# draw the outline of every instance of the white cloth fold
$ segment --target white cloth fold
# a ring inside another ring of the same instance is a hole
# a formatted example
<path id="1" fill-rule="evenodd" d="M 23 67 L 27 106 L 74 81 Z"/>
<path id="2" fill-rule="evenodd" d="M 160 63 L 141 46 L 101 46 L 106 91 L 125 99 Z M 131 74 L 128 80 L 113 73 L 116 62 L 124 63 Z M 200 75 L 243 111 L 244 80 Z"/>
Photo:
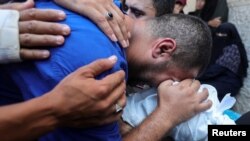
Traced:
<path id="1" fill-rule="evenodd" d="M 0 64 L 4 64 L 12 62 L 17 62 L 21 61 L 20 57 L 20 53 L 19 34 L 18 22 L 19 20 L 19 12 L 14 10 L 0 10 Z"/>
<path id="2" fill-rule="evenodd" d="M 219 101 L 217 97 L 217 91 L 213 86 L 204 84 L 200 86 L 199 93 L 205 88 L 207 88 L 209 93 L 208 99 L 214 103 L 211 108 L 195 116 L 189 120 L 178 125 L 171 131 L 170 136 L 174 138 L 174 140 L 179 141 L 202 141 L 207 140 L 208 129 L 208 125 L 216 125 L 221 124 L 219 125 L 226 124 L 235 125 L 235 122 L 226 115 L 222 115 L 224 111 L 231 108 L 234 104 L 236 100 L 228 94 L 224 97 L 221 103 Z M 127 97 L 127 103 L 122 116 L 123 120 L 130 124 L 131 126 L 135 127 L 139 125 L 143 120 L 153 112 L 157 105 L 157 93 L 156 89 L 152 88 L 147 90 L 140 93 L 131 94 L 131 95 Z"/>

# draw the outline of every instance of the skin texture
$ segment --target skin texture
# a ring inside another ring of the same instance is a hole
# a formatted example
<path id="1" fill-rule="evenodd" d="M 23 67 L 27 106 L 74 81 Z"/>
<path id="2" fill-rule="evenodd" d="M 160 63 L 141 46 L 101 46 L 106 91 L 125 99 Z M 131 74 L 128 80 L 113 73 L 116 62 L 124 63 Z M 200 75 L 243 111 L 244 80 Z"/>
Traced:
<path id="1" fill-rule="evenodd" d="M 155 17 L 156 13 L 155 9 L 154 9 L 152 0 L 144 0 L 143 2 L 139 0 L 126 0 L 124 8 L 124 10 L 128 16 L 134 19 L 142 19 L 140 20 L 146 19 L 151 17 Z"/>
<path id="2" fill-rule="evenodd" d="M 148 141 L 152 141 L 159 140 L 167 133 L 177 124 L 190 118 L 196 114 L 200 112 L 205 110 L 211 106 L 211 101 L 204 103 L 201 102 L 208 97 L 208 93 L 205 89 L 199 96 L 196 93 L 200 84 L 196 80 L 194 86 L 190 84 L 194 79 L 189 79 L 185 80 L 184 79 L 189 78 L 193 78 L 197 76 L 199 68 L 195 68 L 190 70 L 190 72 L 179 68 L 176 66 L 172 66 L 172 69 L 166 70 L 161 72 L 149 73 L 142 73 L 136 71 L 139 69 L 130 70 L 129 79 L 134 78 L 138 80 L 150 82 L 156 86 L 160 84 L 159 91 L 159 95 L 162 95 L 159 98 L 160 102 L 157 108 L 140 126 L 133 129 L 128 133 L 124 133 L 123 140 L 128 141 L 134 140 L 135 141 L 142 141 L 140 140 Z M 132 13 L 127 15 L 132 17 L 134 20 L 130 18 L 126 17 L 127 26 L 129 30 L 131 30 L 130 46 L 127 50 L 127 57 L 129 64 L 129 70 L 131 67 L 131 62 L 137 63 L 134 66 L 143 70 L 141 67 L 145 65 L 156 64 L 161 65 L 161 60 L 171 59 L 171 55 L 174 51 L 176 47 L 174 39 L 159 39 L 159 40 L 150 38 L 146 32 L 145 34 L 146 28 L 143 19 L 147 19 L 151 18 L 155 16 L 154 11 L 156 10 L 148 8 L 152 11 L 138 17 L 132 15 Z M 177 87 L 170 85 L 171 80 L 183 80 Z M 176 107 L 180 107 L 176 114 Z M 142 3 L 140 1 L 136 1 L 141 5 Z M 71 10 L 76 6 L 72 6 Z M 141 47 L 146 47 L 143 49 L 139 48 Z M 179 99 L 184 99 L 180 102 Z M 134 6 L 137 4 L 131 4 Z M 136 72 L 134 75 L 132 73 L 134 72 Z M 164 82 L 161 85 L 162 80 Z M 149 3 L 143 2 L 144 4 Z M 57 0 L 58 4 L 60 2 Z M 59 0 L 61 1 L 66 1 L 64 0 Z M 170 79 L 169 81 L 164 81 Z M 160 51 L 164 50 L 164 52 Z M 175 95 L 171 94 L 175 93 Z M 82 12 L 79 13 L 83 14 Z M 136 20 L 141 19 L 143 20 Z"/>
<path id="3" fill-rule="evenodd" d="M 55 47 L 64 43 L 64 36 L 66 36 L 70 34 L 70 30 L 69 26 L 61 24 L 55 23 L 53 22 L 57 21 L 62 20 L 66 17 L 64 13 L 62 11 L 54 10 L 39 10 L 35 9 L 31 8 L 33 9 L 28 9 L 20 11 L 19 32 L 20 33 L 19 37 L 21 48 L 20 52 L 21 58 L 25 60 L 28 59 L 43 59 L 48 58 L 50 54 L 48 50 L 44 49 L 39 49 L 37 48 L 52 46 L 50 47 Z"/>
<path id="4" fill-rule="evenodd" d="M 196 0 L 196 10 L 200 10 L 203 9 L 203 8 L 205 4 L 205 0 Z"/>
<path id="5" fill-rule="evenodd" d="M 140 141 L 140 140 L 151 141 L 161 140 L 163 136 L 167 133 L 174 127 L 181 122 L 185 121 L 193 116 L 198 113 L 205 110 L 211 106 L 211 101 L 204 103 L 201 102 L 206 99 L 208 95 L 207 89 L 200 93 L 203 95 L 198 95 L 196 94 L 200 86 L 199 82 L 188 79 L 190 80 L 185 80 L 175 86 L 171 80 L 166 81 L 162 82 L 158 88 L 159 100 L 158 98 L 159 103 L 157 107 L 154 112 L 139 125 L 138 127 L 134 128 L 128 133 L 123 132 L 123 136 L 124 136 L 123 140 L 127 141 L 131 140 Z M 131 130 L 127 127 L 122 127 L 128 131 Z"/>
<path id="6" fill-rule="evenodd" d="M 63 11 L 53 10 L 42 10 L 32 9 L 34 6 L 34 1 L 32 0 L 27 0 L 26 2 L 22 3 L 10 3 L 2 5 L 0 5 L 0 9 L 7 9 L 18 10 L 20 14 L 19 29 L 20 35 L 19 37 L 21 49 L 20 50 L 20 55 L 23 60 L 32 59 L 45 59 L 49 57 L 50 55 L 49 51 L 45 48 L 46 49 L 40 49 L 41 47 L 46 46 L 46 47 L 51 46 L 56 46 L 60 45 L 64 43 L 64 36 L 67 36 L 70 32 L 70 28 L 66 25 L 54 23 L 56 21 L 64 20 L 66 17 L 65 13 Z"/>
<path id="7" fill-rule="evenodd" d="M 117 121 L 120 117 L 122 113 L 116 113 L 115 110 L 114 103 L 118 103 L 124 108 L 126 99 L 125 94 L 125 79 L 124 81 L 125 74 L 123 71 L 119 71 L 113 74 L 107 76 L 101 80 L 95 80 L 95 76 L 106 70 L 110 69 L 116 62 L 117 58 L 114 56 L 108 59 L 101 59 L 94 62 L 77 70 L 65 78 L 51 91 L 40 97 L 21 103 L 0 107 L 0 125 L 1 141 L 9 141 L 24 140 L 26 141 L 33 140 L 46 133 L 60 126 L 68 126 L 78 128 L 85 128 L 91 126 L 97 126 Z M 26 134 L 31 133 L 33 134 Z"/>
<path id="8" fill-rule="evenodd" d="M 172 81 L 171 80 L 160 83 L 163 79 L 158 78 L 153 80 L 153 84 L 160 85 L 159 89 L 159 104 L 157 108 L 139 127 L 135 128 L 129 133 L 125 135 L 123 140 L 143 140 L 147 141 L 154 140 L 158 140 L 162 138 L 164 134 L 168 132 L 177 124 L 188 119 L 189 118 L 211 106 L 211 102 L 204 103 L 200 102 L 207 98 L 207 91 L 205 91 L 198 96 L 196 93 L 199 87 L 199 83 L 192 84 L 194 80 L 185 80 L 181 82 L 176 86 L 172 86 Z M 169 39 L 159 40 L 151 39 L 152 43 L 146 46 L 152 48 L 147 48 L 145 53 L 148 58 L 144 58 L 152 64 L 156 63 L 160 64 L 162 59 L 171 59 L 171 54 L 175 49 L 176 47 L 173 39 Z M 63 120 L 64 125 L 72 125 L 70 126 L 83 125 L 87 126 L 92 122 L 83 123 L 79 124 L 78 122 L 82 122 L 78 116 L 70 116 L 67 109 L 60 109 L 59 112 L 51 112 L 56 114 L 58 118 Z M 159 72 L 164 75 L 164 80 L 169 79 L 179 80 L 184 79 L 187 77 L 195 77 L 197 70 L 195 69 L 188 73 L 191 76 L 182 76 L 176 75 L 173 79 L 170 69 L 167 73 L 165 72 Z M 111 101 L 105 102 L 101 102 L 103 103 L 98 106 L 102 105 L 106 111 L 108 111 L 107 108 L 113 108 L 113 112 L 114 111 L 113 105 L 105 105 Z M 90 102 L 86 109 L 91 110 L 97 110 L 90 105 L 97 102 Z M 93 77 L 95 73 L 91 73 L 84 71 L 86 75 L 83 76 L 94 78 Z M 58 101 L 56 105 L 60 105 L 61 108 L 65 103 L 61 102 L 65 98 L 57 98 L 59 99 L 63 99 Z M 133 25 L 140 25 L 141 28 L 146 27 L 142 20 L 141 23 L 137 23 Z M 86 82 L 85 86 L 86 88 L 90 87 L 89 85 L 93 83 L 91 78 L 91 81 Z M 70 79 L 62 82 L 73 82 L 77 77 L 71 76 L 75 79 Z M 66 91 L 61 87 L 56 87 L 55 90 L 60 89 L 59 92 Z M 107 92 L 105 88 L 100 87 L 102 92 Z M 94 91 L 89 92 L 100 92 L 94 88 Z M 116 87 L 120 92 L 122 88 Z M 91 98 L 87 97 L 87 101 L 90 101 Z M 77 106 L 82 106 L 87 104 L 82 105 L 78 103 Z M 178 112 L 176 112 L 176 107 L 182 107 L 178 108 Z M 76 107 L 72 106 L 69 109 L 73 109 Z M 101 118 L 90 118 L 93 120 Z M 144 32 L 141 31 L 137 34 L 141 34 Z M 102 112 L 98 111 L 100 107 L 99 106 L 97 114 Z M 79 113 L 79 111 L 75 111 L 76 112 L 71 114 Z M 56 122 L 45 122 L 48 123 L 58 123 Z M 132 28 L 134 33 L 136 28 Z M 131 42 L 132 46 L 136 43 Z M 154 76 L 151 72 L 150 77 Z M 115 77 L 111 80 L 117 80 Z M 67 122 L 69 121 L 73 121 L 76 120 L 75 122 Z M 72 88 L 68 87 L 68 91 Z M 76 89 L 76 93 L 80 90 Z M 106 117 L 103 119 L 111 119 Z M 184 99 L 180 102 L 179 99 Z M 78 100 L 79 96 L 75 99 Z M 175 92 L 175 95 L 171 94 Z M 51 109 L 57 109 L 56 107 Z M 111 86 L 109 85 L 103 85 L 106 86 Z M 50 99 L 55 99 L 53 98 L 47 98 Z M 92 111 L 91 113 L 96 113 Z M 111 112 L 107 112 L 107 113 L 113 113 Z M 177 66 L 172 66 L 176 67 L 177 70 Z M 81 112 L 85 113 L 86 111 Z M 144 76 L 148 76 L 147 74 Z"/>
<path id="9" fill-rule="evenodd" d="M 126 49 L 126 52 L 129 65 L 129 83 L 136 84 L 141 82 L 145 82 L 154 86 L 158 87 L 159 101 L 158 106 L 153 113 L 142 122 L 138 127 L 132 128 L 121 121 L 121 131 L 124 141 L 128 141 L 132 140 L 139 141 L 143 140 L 146 141 L 151 141 L 160 140 L 174 127 L 178 124 L 189 119 L 198 113 L 208 109 L 212 105 L 211 101 L 203 103 L 204 100 L 207 99 L 208 93 L 206 89 L 199 96 L 197 93 L 200 83 L 189 78 L 194 78 L 197 76 L 200 69 L 196 68 L 184 70 L 173 64 L 166 68 L 167 67 L 159 67 L 165 64 L 163 62 L 169 61 L 170 63 L 173 54 L 177 48 L 175 40 L 170 38 L 153 38 L 148 31 L 146 20 L 132 20 L 131 18 L 127 18 L 128 26 L 131 30 L 132 36 L 130 40 L 130 47 Z M 173 81 L 181 81 L 180 85 L 176 86 L 172 85 Z"/>
<path id="10" fill-rule="evenodd" d="M 54 0 L 56 3 L 74 11 L 89 18 L 97 24 L 112 41 L 119 41 L 122 46 L 124 47 L 128 47 L 129 43 L 128 39 L 131 35 L 127 28 L 125 23 L 124 25 L 124 21 L 125 17 L 118 7 L 113 3 L 113 0 L 90 0 L 92 1 L 86 0 L 74 0 L 74 2 L 66 0 Z M 110 11 L 113 15 L 113 19 L 109 20 L 105 17 L 105 13 L 106 13 Z"/>

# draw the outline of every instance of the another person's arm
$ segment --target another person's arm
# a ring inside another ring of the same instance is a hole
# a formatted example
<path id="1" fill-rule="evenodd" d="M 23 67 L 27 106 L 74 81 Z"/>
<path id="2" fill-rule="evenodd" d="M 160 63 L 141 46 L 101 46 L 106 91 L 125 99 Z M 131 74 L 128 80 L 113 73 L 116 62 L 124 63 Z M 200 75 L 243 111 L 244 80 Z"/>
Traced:
<path id="1" fill-rule="evenodd" d="M 121 113 L 115 113 L 114 103 L 118 101 L 124 108 L 126 98 L 124 93 L 125 89 L 124 72 L 120 71 L 107 76 L 101 80 L 96 80 L 95 77 L 102 72 L 111 68 L 116 63 L 116 58 L 112 57 L 111 58 L 99 60 L 75 71 L 60 82 L 53 90 L 42 96 L 22 103 L 0 107 L 0 127 L 1 141 L 29 140 L 33 140 L 59 126 L 83 127 L 96 126 L 110 123 L 119 119 Z"/>
<path id="2" fill-rule="evenodd" d="M 214 28 L 216 28 L 221 25 L 222 21 L 221 22 L 221 17 L 217 17 L 208 21 L 208 25 Z"/>
<path id="3" fill-rule="evenodd" d="M 128 141 L 132 140 L 135 141 L 154 141 L 161 140 L 164 135 L 170 132 L 171 129 L 180 123 L 187 120 L 192 117 L 196 114 L 207 109 L 211 106 L 211 101 L 203 102 L 208 96 L 208 92 L 206 90 L 199 94 L 196 94 L 201 84 L 197 81 L 189 80 L 185 80 L 176 85 L 172 85 L 174 81 L 166 81 L 161 84 L 158 89 L 159 98 L 158 101 L 158 105 L 155 111 L 147 118 L 143 121 L 141 125 L 133 129 L 129 133 L 125 134 L 123 140 Z"/>
<path id="4" fill-rule="evenodd" d="M 99 26 L 109 38 L 113 41 L 119 41 L 122 46 L 124 47 L 128 47 L 129 43 L 128 38 L 130 37 L 130 33 L 129 33 L 125 23 L 125 17 L 123 13 L 121 11 L 113 2 L 113 0 L 73 0 L 75 1 L 67 0 L 54 0 L 56 3 L 69 9 L 85 16 L 89 18 Z M 113 16 L 113 18 L 109 20 L 106 18 L 107 12 L 111 12 Z"/>

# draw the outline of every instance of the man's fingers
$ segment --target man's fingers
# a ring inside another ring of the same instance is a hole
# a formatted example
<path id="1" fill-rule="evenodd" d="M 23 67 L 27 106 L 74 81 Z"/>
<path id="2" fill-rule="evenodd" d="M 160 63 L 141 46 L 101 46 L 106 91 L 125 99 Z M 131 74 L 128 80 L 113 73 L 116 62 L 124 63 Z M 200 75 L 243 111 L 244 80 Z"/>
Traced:
<path id="1" fill-rule="evenodd" d="M 106 103 L 116 104 L 116 103 L 120 105 L 122 107 L 124 107 L 126 103 L 126 97 L 123 96 L 126 96 L 125 92 L 126 88 L 126 84 L 124 80 L 123 82 L 116 86 L 117 87 L 112 90 L 111 88 L 111 93 L 107 93 L 106 95 L 102 95 L 103 98 L 107 98 L 103 101 Z M 114 105 L 109 105 L 112 106 Z"/>
<path id="2" fill-rule="evenodd" d="M 107 12 L 108 11 L 104 10 L 104 8 L 99 8 L 102 10 L 97 11 L 99 10 L 93 9 L 93 10 L 90 14 L 89 12 L 89 16 L 101 29 L 111 40 L 115 42 L 119 40 L 117 38 L 116 36 L 113 31 L 113 30 L 105 17 L 105 15 Z"/>
<path id="3" fill-rule="evenodd" d="M 27 0 L 26 2 L 20 3 L 14 2 L 16 3 L 9 3 L 1 5 L 0 4 L 0 9 L 9 9 L 21 11 L 27 9 L 34 7 L 34 1 L 32 0 Z"/>
<path id="4" fill-rule="evenodd" d="M 39 50 L 31 49 L 33 50 L 29 49 L 21 49 L 20 52 L 21 59 L 25 60 L 36 59 L 45 59 L 49 57 L 50 56 L 50 52 L 47 50 Z"/>
<path id="5" fill-rule="evenodd" d="M 128 41 L 128 37 L 129 39 L 130 37 L 131 36 L 129 30 L 128 32 L 127 24 L 124 24 L 125 20 L 125 16 L 117 6 L 113 3 L 112 2 L 112 6 L 115 10 L 119 16 L 121 20 L 121 22 L 119 22 L 119 25 L 122 31 L 124 37 L 126 38 L 124 39 Z"/>
<path id="6" fill-rule="evenodd" d="M 124 23 L 124 19 L 122 19 L 116 11 L 111 7 L 109 7 L 110 12 L 113 14 L 113 19 L 112 19 L 108 21 L 116 36 L 118 40 L 123 47 L 128 47 L 129 43 L 128 42 L 127 32 L 128 33 L 126 29 L 126 31 L 122 31 L 125 29 L 123 29 L 125 25 Z M 122 25 L 123 23 L 123 27 Z"/>
<path id="7" fill-rule="evenodd" d="M 56 46 L 60 45 L 64 43 L 64 38 L 63 36 L 47 35 L 43 35 L 27 34 L 22 34 L 19 36 L 20 44 L 21 46 L 30 47 L 30 48 L 35 46 L 36 47 L 52 46 Z"/>
<path id="8" fill-rule="evenodd" d="M 204 101 L 208 98 L 209 94 L 207 89 L 205 88 L 204 87 L 203 91 L 197 94 L 199 102 L 203 102 Z"/>
<path id="9" fill-rule="evenodd" d="M 119 89 L 121 90 L 116 90 L 121 92 L 117 93 L 119 92 L 114 92 L 108 96 L 107 96 L 106 100 L 102 101 L 104 102 L 99 104 L 102 104 L 107 105 L 108 102 L 111 105 L 108 105 L 105 111 L 105 113 L 103 113 L 103 117 L 104 116 L 110 115 L 116 113 L 116 104 L 117 104 L 123 108 L 124 108 L 126 104 L 126 100 L 125 87 L 124 88 L 120 87 Z"/>
<path id="10" fill-rule="evenodd" d="M 186 79 L 177 84 L 178 85 L 182 88 L 190 87 L 192 85 L 193 81 L 193 79 Z"/>
<path id="11" fill-rule="evenodd" d="M 20 21 L 36 20 L 45 21 L 57 21 L 65 19 L 66 16 L 64 12 L 59 10 L 50 10 L 46 9 L 48 10 L 42 9 L 44 10 L 38 9 L 33 8 L 31 9 L 24 10 L 20 12 Z"/>
<path id="12" fill-rule="evenodd" d="M 55 23 L 46 22 L 31 20 L 33 21 L 27 21 L 19 22 L 19 32 L 22 33 L 28 33 L 39 34 L 43 34 L 60 35 L 68 35 L 70 33 L 70 29 L 69 26 L 61 24 Z"/>
<path id="13" fill-rule="evenodd" d="M 204 111 L 208 109 L 212 106 L 212 101 L 210 100 L 203 102 L 198 105 L 200 106 L 197 106 L 196 111 L 196 113 L 199 113 Z"/>
<path id="14" fill-rule="evenodd" d="M 84 75 L 85 73 L 86 75 L 86 69 L 87 67 L 90 72 L 92 76 L 93 75 L 92 77 L 94 77 L 98 75 L 107 70 L 111 69 L 117 61 L 117 57 L 113 55 L 106 59 L 100 59 L 93 62 L 83 67 L 78 69 L 78 71 Z"/>
<path id="15" fill-rule="evenodd" d="M 191 85 L 191 87 L 195 89 L 195 91 L 198 91 L 200 87 L 200 81 L 196 80 L 193 79 Z"/>
<path id="16" fill-rule="evenodd" d="M 173 80 L 165 80 L 167 81 L 163 81 L 159 86 L 159 87 L 162 86 L 172 86 L 174 82 Z"/>
<path id="17" fill-rule="evenodd" d="M 125 91 L 125 74 L 124 71 L 120 71 L 116 72 L 107 76 L 100 81 L 101 85 L 106 86 L 108 86 L 106 91 L 111 91 L 115 89 L 117 89 L 119 92 L 124 93 Z M 120 85 L 122 84 L 123 87 L 121 88 L 124 89 L 124 90 L 120 91 L 118 90 L 121 90 L 116 88 Z"/>

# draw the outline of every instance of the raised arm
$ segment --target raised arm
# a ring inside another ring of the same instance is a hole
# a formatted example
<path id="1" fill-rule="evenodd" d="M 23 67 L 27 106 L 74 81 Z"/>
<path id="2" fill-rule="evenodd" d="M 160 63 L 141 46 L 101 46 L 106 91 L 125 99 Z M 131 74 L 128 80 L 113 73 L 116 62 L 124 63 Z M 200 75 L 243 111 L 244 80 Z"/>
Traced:
<path id="1" fill-rule="evenodd" d="M 142 124 L 132 130 L 123 137 L 124 141 L 131 141 L 129 140 L 138 141 L 154 141 L 161 140 L 165 134 L 170 132 L 170 130 L 180 123 L 187 120 L 192 117 L 198 113 L 207 109 L 211 106 L 211 101 L 203 102 L 208 96 L 207 90 L 204 90 L 201 94 L 196 94 L 201 84 L 197 81 L 189 80 L 185 80 L 176 85 L 172 85 L 174 82 L 169 80 L 162 83 L 158 88 L 159 99 L 158 100 L 158 105 L 155 111 L 147 118 L 142 122 Z"/>
<path id="2" fill-rule="evenodd" d="M 46 133 L 60 126 L 68 126 L 82 128 L 101 125 L 113 122 L 119 119 L 121 113 L 116 113 L 115 110 L 114 103 L 119 102 L 123 108 L 124 107 L 126 98 L 124 93 L 125 89 L 124 72 L 120 71 L 107 76 L 101 80 L 96 80 L 95 76 L 106 70 L 110 69 L 116 62 L 116 57 L 110 57 L 112 58 L 99 60 L 77 70 L 68 76 L 57 85 L 53 90 L 42 96 L 23 103 L 0 107 L 0 127 L 1 141 L 12 141 L 21 140 L 26 141 L 33 140 Z"/>

